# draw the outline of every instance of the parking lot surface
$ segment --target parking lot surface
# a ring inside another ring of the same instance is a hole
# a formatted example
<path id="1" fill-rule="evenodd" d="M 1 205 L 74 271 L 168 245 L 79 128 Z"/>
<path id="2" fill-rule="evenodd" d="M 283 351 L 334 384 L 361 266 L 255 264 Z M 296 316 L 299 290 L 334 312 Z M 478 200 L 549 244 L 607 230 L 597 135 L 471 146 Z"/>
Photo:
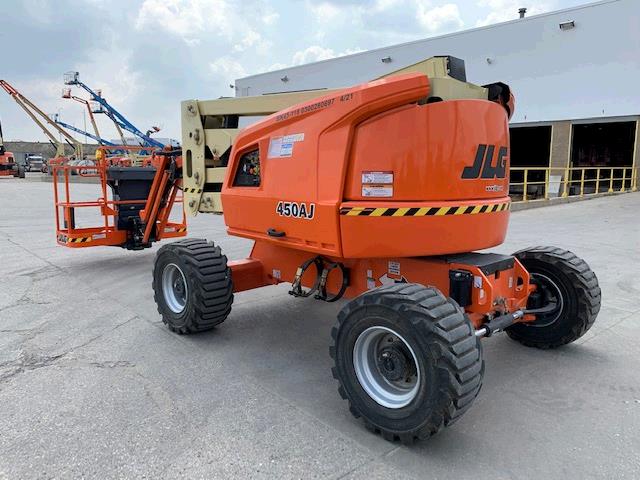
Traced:
<path id="1" fill-rule="evenodd" d="M 110 247 L 73 250 L 55 244 L 51 184 L 5 179 L 0 184 L 0 478 L 334 478 L 533 479 L 640 479 L 640 192 L 513 213 L 507 243 L 495 250 L 506 253 L 532 245 L 555 245 L 570 249 L 587 260 L 600 279 L 604 304 L 594 327 L 576 343 L 551 352 L 526 348 L 501 335 L 485 340 L 486 370 L 482 392 L 471 409 L 455 425 L 431 439 L 409 447 L 390 443 L 368 432 L 339 397 L 328 351 L 330 329 L 343 302 L 332 304 L 290 297 L 286 285 L 237 294 L 230 318 L 213 332 L 181 337 L 164 328 L 152 299 L 151 270 L 156 248 L 136 253 Z M 213 239 L 231 259 L 242 258 L 250 251 L 251 242 L 227 236 L 221 216 L 201 215 L 189 221 L 189 236 Z M 87 195 L 98 191 L 94 185 L 75 186 Z"/>

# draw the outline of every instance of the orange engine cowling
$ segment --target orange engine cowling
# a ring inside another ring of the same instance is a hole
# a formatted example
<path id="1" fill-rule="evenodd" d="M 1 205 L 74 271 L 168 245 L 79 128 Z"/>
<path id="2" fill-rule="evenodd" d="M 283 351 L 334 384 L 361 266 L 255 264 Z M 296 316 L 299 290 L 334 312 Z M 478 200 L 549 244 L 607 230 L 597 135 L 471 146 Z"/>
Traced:
<path id="1" fill-rule="evenodd" d="M 345 258 L 416 256 L 463 252 L 498 245 L 504 240 L 509 216 L 508 178 L 509 142 L 507 114 L 501 105 L 487 100 L 446 100 L 433 103 L 423 103 L 429 92 L 429 79 L 423 74 L 408 74 L 367 83 L 281 111 L 246 129 L 236 138 L 222 192 L 225 219 L 230 234 L 264 240 L 306 251 Z"/>

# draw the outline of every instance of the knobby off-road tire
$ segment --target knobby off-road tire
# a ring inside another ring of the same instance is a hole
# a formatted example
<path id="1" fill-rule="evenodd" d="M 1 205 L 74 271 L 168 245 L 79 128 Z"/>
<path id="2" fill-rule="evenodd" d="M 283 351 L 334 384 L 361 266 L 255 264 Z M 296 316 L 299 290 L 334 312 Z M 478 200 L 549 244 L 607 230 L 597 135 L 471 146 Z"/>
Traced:
<path id="1" fill-rule="evenodd" d="M 474 328 L 463 311 L 453 300 L 445 298 L 439 290 L 417 284 L 399 283 L 368 291 L 351 301 L 340 311 L 336 325 L 332 330 L 333 343 L 329 351 L 335 363 L 331 373 L 339 382 L 339 394 L 349 401 L 351 413 L 357 418 L 363 416 L 366 427 L 391 441 L 399 440 L 406 444 L 434 435 L 445 426 L 451 425 L 469 408 L 480 391 L 484 370 L 481 344 L 474 334 Z M 369 363 L 371 378 L 378 379 L 383 391 L 388 378 L 381 372 L 389 366 L 379 362 L 386 349 L 392 349 L 387 357 L 401 358 L 398 363 L 408 365 L 413 358 L 416 364 L 414 370 L 415 386 L 408 392 L 396 397 L 368 393 L 366 388 L 375 392 L 376 380 L 370 381 L 364 373 L 365 344 L 376 353 Z M 374 336 L 378 331 L 380 338 Z"/>
<path id="2" fill-rule="evenodd" d="M 225 320 L 230 312 L 233 301 L 233 287 L 230 269 L 227 265 L 227 258 L 221 252 L 221 248 L 203 239 L 187 239 L 164 245 L 159 249 L 154 263 L 153 276 L 154 298 L 163 321 L 172 331 L 182 334 L 196 333 L 211 329 Z"/>
<path id="3" fill-rule="evenodd" d="M 569 251 L 554 247 L 534 247 L 519 251 L 514 254 L 531 275 L 532 281 L 538 285 L 538 290 L 530 297 L 527 308 L 541 307 L 549 299 L 558 305 L 556 310 L 546 315 L 540 315 L 533 323 L 518 323 L 505 330 L 511 338 L 527 346 L 545 349 L 558 347 L 575 341 L 587 332 L 595 322 L 601 303 L 601 292 L 597 278 L 586 262 Z"/>

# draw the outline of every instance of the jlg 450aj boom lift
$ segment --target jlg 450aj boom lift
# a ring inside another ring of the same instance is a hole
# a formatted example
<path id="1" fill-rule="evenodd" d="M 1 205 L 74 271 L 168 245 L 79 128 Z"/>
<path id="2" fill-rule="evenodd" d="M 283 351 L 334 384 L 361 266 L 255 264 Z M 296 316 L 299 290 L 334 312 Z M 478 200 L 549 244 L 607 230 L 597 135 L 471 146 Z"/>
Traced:
<path id="1" fill-rule="evenodd" d="M 408 442 L 427 437 L 456 421 L 471 406 L 481 387 L 484 370 L 481 339 L 503 330 L 512 338 L 528 346 L 551 349 L 576 340 L 592 326 L 601 305 L 597 278 L 584 261 L 560 247 L 534 247 L 509 255 L 473 252 L 503 243 L 511 210 L 508 192 L 509 148 L 508 118 L 514 106 L 508 87 L 502 83 L 479 87 L 466 83 L 461 62 L 444 56 L 425 62 L 422 73 L 410 73 L 367 83 L 287 108 L 243 130 L 235 140 L 220 193 L 229 234 L 256 240 L 249 259 L 229 262 L 218 247 L 205 240 L 187 239 L 161 247 L 156 257 L 153 275 L 154 296 L 164 322 L 177 333 L 196 333 L 222 323 L 230 312 L 234 293 L 282 282 L 291 283 L 291 295 L 327 301 L 349 298 L 339 313 L 330 348 L 340 395 L 349 401 L 351 412 L 386 439 Z M 183 140 L 187 162 L 200 158 L 208 136 L 186 127 Z M 196 101 L 183 103 L 183 125 L 191 125 L 198 108 Z"/>

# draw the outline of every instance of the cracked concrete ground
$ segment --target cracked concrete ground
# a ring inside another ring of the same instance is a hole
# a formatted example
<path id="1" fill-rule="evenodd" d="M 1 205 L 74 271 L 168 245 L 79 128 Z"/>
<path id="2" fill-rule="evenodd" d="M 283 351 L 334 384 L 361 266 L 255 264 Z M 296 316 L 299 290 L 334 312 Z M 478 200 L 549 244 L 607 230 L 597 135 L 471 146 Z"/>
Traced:
<path id="1" fill-rule="evenodd" d="M 107 248 L 72 250 L 54 244 L 51 185 L 11 179 L 0 184 L 0 478 L 350 478 L 532 479 L 640 478 L 640 275 L 640 193 L 513 213 L 508 242 L 497 250 L 507 252 L 538 243 L 565 247 L 584 257 L 598 274 L 603 292 L 603 307 L 594 328 L 575 344 L 550 352 L 525 348 L 500 335 L 485 342 L 486 370 L 484 388 L 471 410 L 456 424 L 430 440 L 410 447 L 391 444 L 366 431 L 361 422 L 351 417 L 330 374 L 329 331 L 341 305 L 291 298 L 283 285 L 237 295 L 232 314 L 221 328 L 196 336 L 176 336 L 162 326 L 151 295 L 151 270 L 155 249 L 136 253 Z M 221 217 L 202 215 L 190 222 L 190 236 L 216 240 L 231 259 L 246 256 L 251 242 L 226 236 Z M 76 186 L 85 197 L 95 190 L 91 184 Z"/>

